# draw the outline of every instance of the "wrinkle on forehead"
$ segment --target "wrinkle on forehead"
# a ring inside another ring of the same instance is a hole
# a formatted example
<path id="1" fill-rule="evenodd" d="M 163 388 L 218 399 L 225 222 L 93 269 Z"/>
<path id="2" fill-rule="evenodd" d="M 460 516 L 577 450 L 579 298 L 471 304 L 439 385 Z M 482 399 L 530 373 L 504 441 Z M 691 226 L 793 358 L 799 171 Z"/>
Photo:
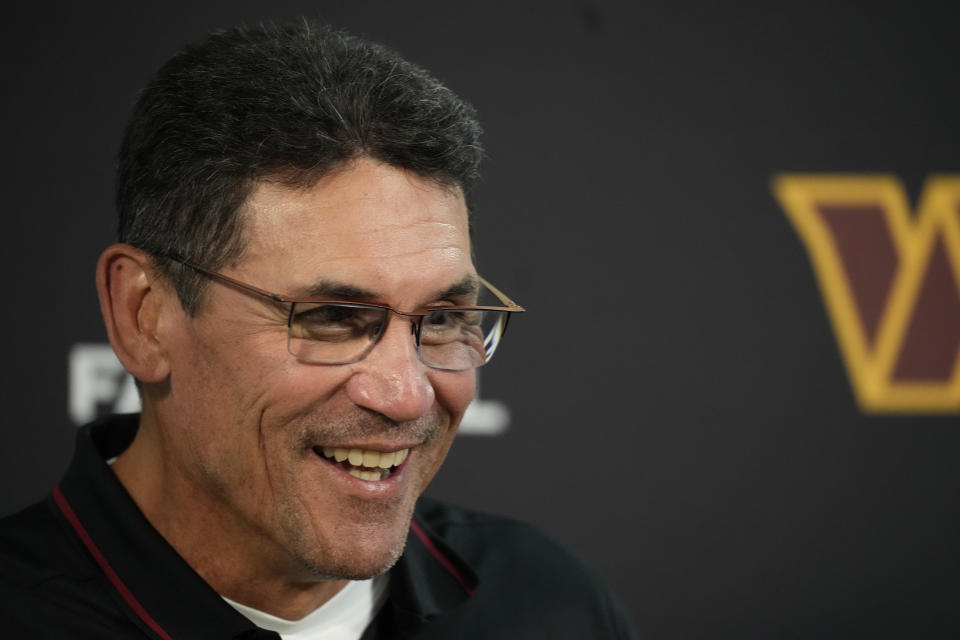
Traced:
<path id="1" fill-rule="evenodd" d="M 430 254 L 443 261 L 460 258 L 464 252 L 464 243 L 456 230 L 451 230 L 448 225 L 421 224 L 408 227 L 395 226 L 388 229 L 379 229 L 375 231 L 332 234 L 311 244 L 315 247 L 322 247 L 325 254 L 320 261 L 327 261 L 354 258 L 360 259 L 373 256 L 383 259 L 417 256 L 426 257 Z"/>

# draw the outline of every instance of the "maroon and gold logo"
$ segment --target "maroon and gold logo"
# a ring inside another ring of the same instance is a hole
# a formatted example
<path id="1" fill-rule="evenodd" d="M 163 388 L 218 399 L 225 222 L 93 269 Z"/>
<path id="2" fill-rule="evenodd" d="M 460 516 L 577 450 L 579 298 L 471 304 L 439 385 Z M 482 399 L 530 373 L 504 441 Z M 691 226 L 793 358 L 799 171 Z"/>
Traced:
<path id="1" fill-rule="evenodd" d="M 960 197 L 960 176 L 934 176 L 927 180 L 914 216 L 899 179 L 888 175 L 778 175 L 773 181 L 773 191 L 807 248 L 858 404 L 865 412 L 960 412 Z"/>

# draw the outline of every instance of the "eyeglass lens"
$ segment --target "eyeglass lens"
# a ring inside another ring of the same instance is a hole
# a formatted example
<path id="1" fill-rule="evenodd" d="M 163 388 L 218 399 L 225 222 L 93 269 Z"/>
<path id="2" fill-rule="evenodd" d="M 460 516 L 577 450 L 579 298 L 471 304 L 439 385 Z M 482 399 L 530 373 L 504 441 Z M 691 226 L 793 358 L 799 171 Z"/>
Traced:
<path id="1" fill-rule="evenodd" d="M 294 303 L 291 313 L 289 329 L 289 352 L 301 360 L 326 364 L 343 364 L 360 360 L 373 348 L 387 324 L 391 311 L 385 308 L 339 303 Z M 506 325 L 508 312 L 471 309 L 448 310 L 429 311 L 420 324 L 420 358 L 424 364 L 435 368 L 449 370 L 467 370 L 483 365 L 491 358 Z"/>

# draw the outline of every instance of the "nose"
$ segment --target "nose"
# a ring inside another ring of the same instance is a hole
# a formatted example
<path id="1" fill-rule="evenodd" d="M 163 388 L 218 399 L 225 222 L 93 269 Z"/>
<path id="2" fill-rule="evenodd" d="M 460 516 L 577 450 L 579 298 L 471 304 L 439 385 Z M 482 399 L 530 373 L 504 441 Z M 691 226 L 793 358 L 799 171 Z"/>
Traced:
<path id="1" fill-rule="evenodd" d="M 385 331 L 378 342 L 366 357 L 354 365 L 354 371 L 346 385 L 347 394 L 355 404 L 380 414 L 396 422 L 410 421 L 420 418 L 428 412 L 435 399 L 435 392 L 428 375 L 428 368 L 420 361 L 410 323 L 416 320 L 392 313 Z"/>

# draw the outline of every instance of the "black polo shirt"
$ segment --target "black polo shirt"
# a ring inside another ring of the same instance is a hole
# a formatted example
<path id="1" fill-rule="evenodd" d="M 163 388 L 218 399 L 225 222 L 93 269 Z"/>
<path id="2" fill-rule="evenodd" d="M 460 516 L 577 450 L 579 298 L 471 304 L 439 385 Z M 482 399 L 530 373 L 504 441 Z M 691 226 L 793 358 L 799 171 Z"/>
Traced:
<path id="1" fill-rule="evenodd" d="M 138 416 L 119 416 L 100 421 L 79 430 L 75 455 L 65 476 L 48 498 L 0 522 L 0 635 L 13 638 L 102 639 L 134 638 L 218 640 L 235 639 L 277 639 L 278 634 L 260 629 L 221 599 L 150 525 L 105 462 L 128 447 L 137 429 Z M 389 597 L 362 640 L 425 638 L 459 640 L 633 638 L 625 613 L 598 578 L 564 550 L 522 523 L 471 512 L 423 498 L 419 501 L 403 555 L 391 572 Z"/>

